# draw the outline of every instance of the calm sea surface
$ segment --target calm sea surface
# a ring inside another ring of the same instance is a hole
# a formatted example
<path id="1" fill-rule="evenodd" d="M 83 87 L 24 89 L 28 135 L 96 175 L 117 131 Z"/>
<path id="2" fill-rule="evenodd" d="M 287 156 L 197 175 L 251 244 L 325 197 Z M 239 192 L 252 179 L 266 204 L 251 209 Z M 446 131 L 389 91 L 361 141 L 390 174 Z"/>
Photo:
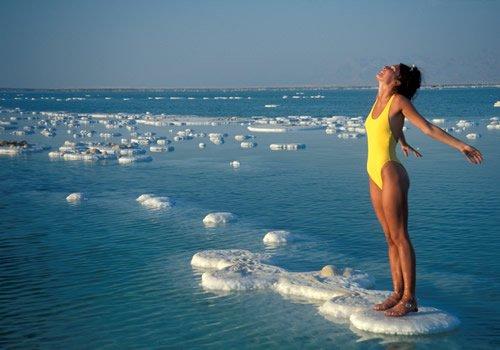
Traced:
<path id="1" fill-rule="evenodd" d="M 346 324 L 335 324 L 320 316 L 315 305 L 299 303 L 269 291 L 220 294 L 205 292 L 200 285 L 200 275 L 189 266 L 192 255 L 200 250 L 237 248 L 274 253 L 273 263 L 292 271 L 320 270 L 325 264 L 361 269 L 376 277 L 378 290 L 391 288 L 384 236 L 371 209 L 366 170 L 366 138 L 342 140 L 321 130 L 276 134 L 256 134 L 257 149 L 242 150 L 232 136 L 247 132 L 244 126 L 193 126 L 196 131 L 229 133 L 225 144 L 217 146 L 209 143 L 204 151 L 198 149 L 196 140 L 174 143 L 175 152 L 152 154 L 153 162 L 121 166 L 115 161 L 96 163 L 50 161 L 46 152 L 18 157 L 0 157 L 0 348 L 82 349 L 87 348 L 303 348 L 366 349 L 391 348 L 395 345 L 419 349 L 483 349 L 500 347 L 500 221 L 500 131 L 485 129 L 490 117 L 500 117 L 500 109 L 492 106 L 500 97 L 500 88 L 422 90 L 414 103 L 426 118 L 446 118 L 448 127 L 463 118 L 478 124 L 470 129 L 483 137 L 468 142 L 481 150 L 486 160 L 481 166 L 470 165 L 460 153 L 428 138 L 408 124 L 407 139 L 425 155 L 420 159 L 410 158 L 403 161 L 411 177 L 409 230 L 417 255 L 417 292 L 421 304 L 441 308 L 458 316 L 463 324 L 453 333 L 422 337 L 391 337 L 360 332 Z M 114 112 L 236 117 L 305 115 L 316 116 L 366 116 L 374 100 L 376 90 L 273 90 L 223 90 L 118 92 L 106 91 L 0 91 L 0 107 L 25 111 L 65 111 L 73 113 Z M 149 211 L 134 200 L 144 192 L 167 196 L 176 200 L 176 207 L 165 211 Z M 270 250 L 261 243 L 265 232 L 283 228 L 301 236 L 301 240 Z M 212 211 L 231 211 L 240 218 L 237 223 L 214 229 L 204 228 L 202 218 Z M 0 130 L 0 139 L 19 140 L 48 144 L 57 149 L 69 137 L 62 127 L 55 138 L 48 139 L 37 134 L 19 137 Z M 277 142 L 298 142 L 307 144 L 306 150 L 295 152 L 271 152 L 267 145 Z M 64 198 L 71 192 L 84 192 L 89 199 L 78 205 L 69 205 Z M 187 127 L 139 127 L 139 132 L 153 131 L 171 138 L 168 129 L 181 130 Z M 242 166 L 235 171 L 227 163 L 238 159 Z M 19 114 L 15 112 L 2 112 L 0 121 Z M 291 96 L 324 96 L 324 98 L 291 98 Z M 277 104 L 277 108 L 265 108 L 265 104 Z M 465 133 L 455 135 L 465 141 Z M 20 127 L 30 122 L 19 120 Z M 119 130 L 126 138 L 129 131 Z"/>

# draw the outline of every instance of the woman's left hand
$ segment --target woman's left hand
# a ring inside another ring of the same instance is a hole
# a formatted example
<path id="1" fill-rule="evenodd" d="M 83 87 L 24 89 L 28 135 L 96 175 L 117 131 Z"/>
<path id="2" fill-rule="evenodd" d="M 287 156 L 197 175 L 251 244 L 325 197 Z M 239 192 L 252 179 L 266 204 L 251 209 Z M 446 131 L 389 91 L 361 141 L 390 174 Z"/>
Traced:
<path id="1" fill-rule="evenodd" d="M 418 158 L 423 156 L 422 155 L 418 150 L 417 150 L 408 144 L 401 144 L 401 147 L 402 151 L 407 158 L 411 152 L 412 153 Z"/>

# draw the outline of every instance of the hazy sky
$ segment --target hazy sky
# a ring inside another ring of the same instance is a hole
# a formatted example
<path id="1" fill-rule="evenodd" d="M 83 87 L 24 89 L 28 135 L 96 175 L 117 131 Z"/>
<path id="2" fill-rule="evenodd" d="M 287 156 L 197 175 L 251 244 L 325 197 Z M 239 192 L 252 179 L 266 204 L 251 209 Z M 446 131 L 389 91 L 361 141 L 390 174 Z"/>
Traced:
<path id="1" fill-rule="evenodd" d="M 0 0 L 0 87 L 230 87 L 301 85 L 375 85 L 374 76 L 382 64 L 401 62 L 413 63 L 422 68 L 426 83 L 500 82 L 500 1 L 448 0 L 391 1 L 281 0 L 162 1 L 92 0 L 31 1 L 17 0 Z"/>

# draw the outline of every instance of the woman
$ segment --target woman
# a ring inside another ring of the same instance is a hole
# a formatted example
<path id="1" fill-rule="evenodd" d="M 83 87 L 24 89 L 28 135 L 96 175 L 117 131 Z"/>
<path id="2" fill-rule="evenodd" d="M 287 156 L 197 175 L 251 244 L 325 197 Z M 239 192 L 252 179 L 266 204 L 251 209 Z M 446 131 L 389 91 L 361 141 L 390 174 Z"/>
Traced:
<path id="1" fill-rule="evenodd" d="M 375 213 L 381 225 L 388 244 L 388 252 L 394 291 L 383 303 L 374 305 L 374 310 L 385 311 L 385 315 L 395 317 L 418 311 L 415 295 L 415 254 L 409 238 L 407 226 L 409 177 L 405 169 L 395 155 L 395 145 L 399 139 L 403 151 L 406 156 L 411 153 L 420 158 L 421 154 L 406 143 L 402 131 L 405 118 L 425 134 L 462 152 L 472 164 L 480 164 L 483 158 L 479 151 L 450 135 L 440 128 L 429 122 L 417 112 L 411 102 L 421 82 L 421 72 L 414 66 L 410 67 L 403 64 L 399 64 L 384 67 L 376 76 L 379 84 L 377 98 L 366 120 L 365 125 L 367 133 L 368 153 L 367 169 L 369 177 L 370 196 Z"/>

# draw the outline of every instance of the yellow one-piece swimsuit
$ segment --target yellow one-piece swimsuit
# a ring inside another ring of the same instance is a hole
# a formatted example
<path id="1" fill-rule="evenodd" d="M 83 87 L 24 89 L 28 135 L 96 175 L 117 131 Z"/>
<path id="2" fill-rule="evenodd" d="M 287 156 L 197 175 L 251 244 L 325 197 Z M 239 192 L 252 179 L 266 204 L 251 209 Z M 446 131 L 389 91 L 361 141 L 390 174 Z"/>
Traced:
<path id="1" fill-rule="evenodd" d="M 400 163 L 396 155 L 395 148 L 397 142 L 392 133 L 389 122 L 389 113 L 392 102 L 395 95 L 393 94 L 386 105 L 384 109 L 376 119 L 373 119 L 373 112 L 376 102 L 374 104 L 365 122 L 365 126 L 367 137 L 368 152 L 367 163 L 367 171 L 369 176 L 381 190 L 383 188 L 383 184 L 381 171 L 386 162 L 393 161 Z"/>

